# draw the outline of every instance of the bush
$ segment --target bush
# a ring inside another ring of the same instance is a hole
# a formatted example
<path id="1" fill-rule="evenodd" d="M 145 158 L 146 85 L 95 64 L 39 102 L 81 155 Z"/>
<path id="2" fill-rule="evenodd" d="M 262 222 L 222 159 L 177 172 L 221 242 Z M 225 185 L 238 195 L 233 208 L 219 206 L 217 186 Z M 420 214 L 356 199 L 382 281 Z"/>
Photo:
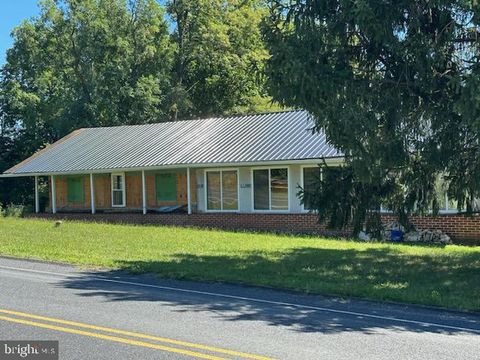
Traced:
<path id="1" fill-rule="evenodd" d="M 1 203 L 0 206 L 0 217 L 4 217 L 5 215 L 5 210 L 2 205 Z"/>
<path id="2" fill-rule="evenodd" d="M 9 204 L 3 211 L 4 212 L 4 216 L 9 217 L 21 217 L 24 213 L 25 207 L 22 205 Z"/>

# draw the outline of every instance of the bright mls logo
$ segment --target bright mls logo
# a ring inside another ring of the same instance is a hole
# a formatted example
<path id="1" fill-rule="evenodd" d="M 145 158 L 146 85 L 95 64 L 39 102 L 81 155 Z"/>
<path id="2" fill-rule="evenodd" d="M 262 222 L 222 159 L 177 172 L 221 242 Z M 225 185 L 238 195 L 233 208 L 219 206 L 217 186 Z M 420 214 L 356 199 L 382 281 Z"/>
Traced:
<path id="1" fill-rule="evenodd" d="M 39 360 L 58 360 L 58 341 L 0 341 L 0 360 L 32 359 Z"/>

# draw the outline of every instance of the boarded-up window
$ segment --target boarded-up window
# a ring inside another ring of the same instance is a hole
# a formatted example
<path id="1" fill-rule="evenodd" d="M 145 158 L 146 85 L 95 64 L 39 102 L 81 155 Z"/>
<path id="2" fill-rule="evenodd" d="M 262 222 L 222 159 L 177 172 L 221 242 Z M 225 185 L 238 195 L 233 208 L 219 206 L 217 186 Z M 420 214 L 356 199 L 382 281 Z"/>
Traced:
<path id="1" fill-rule="evenodd" d="M 222 171 L 222 210 L 238 210 L 238 186 L 237 171 Z"/>
<path id="2" fill-rule="evenodd" d="M 158 201 L 177 201 L 177 193 L 176 174 L 156 174 L 156 197 Z"/>
<path id="3" fill-rule="evenodd" d="M 220 179 L 221 179 L 219 171 L 208 171 L 207 174 L 207 210 L 221 210 L 221 184 Z"/>
<path id="4" fill-rule="evenodd" d="M 84 201 L 84 188 L 83 177 L 68 177 L 67 180 L 67 198 L 68 202 L 75 203 L 83 203 Z"/>
<path id="5" fill-rule="evenodd" d="M 220 171 L 206 171 L 207 191 L 207 210 L 238 210 L 238 175 L 236 170 L 224 170 Z"/>

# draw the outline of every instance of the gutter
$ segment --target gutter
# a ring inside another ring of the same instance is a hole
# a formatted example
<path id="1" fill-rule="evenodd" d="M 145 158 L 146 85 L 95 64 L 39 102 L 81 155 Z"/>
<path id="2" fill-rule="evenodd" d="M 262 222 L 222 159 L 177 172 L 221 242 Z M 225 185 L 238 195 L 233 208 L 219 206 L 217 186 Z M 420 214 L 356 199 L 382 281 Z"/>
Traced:
<path id="1" fill-rule="evenodd" d="M 152 171 L 178 169 L 183 169 L 188 167 L 193 169 L 204 168 L 230 167 L 259 166 L 295 165 L 316 164 L 322 163 L 323 158 L 319 158 L 315 159 L 289 160 L 266 161 L 250 162 L 206 163 L 208 164 L 187 164 L 171 165 L 155 166 L 141 167 L 119 168 L 89 169 L 66 171 L 15 173 L 6 173 L 0 174 L 0 178 L 9 178 L 24 177 L 39 176 L 62 175 L 73 175 L 96 174 L 119 172 Z M 343 156 L 335 156 L 333 157 L 325 158 L 325 162 L 330 165 L 339 165 L 343 163 Z"/>

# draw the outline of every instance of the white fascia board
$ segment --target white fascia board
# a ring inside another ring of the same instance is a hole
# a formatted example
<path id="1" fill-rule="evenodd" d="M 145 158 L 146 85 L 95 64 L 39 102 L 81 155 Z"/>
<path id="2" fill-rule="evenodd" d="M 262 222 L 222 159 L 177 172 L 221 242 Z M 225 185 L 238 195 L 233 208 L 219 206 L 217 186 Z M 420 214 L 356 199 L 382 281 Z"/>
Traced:
<path id="1" fill-rule="evenodd" d="M 185 169 L 189 166 L 191 169 L 200 168 L 240 167 L 247 166 L 251 167 L 264 166 L 272 166 L 298 164 L 311 164 L 316 165 L 322 163 L 324 159 L 304 159 L 300 160 L 289 160 L 269 161 L 265 162 L 261 161 L 255 162 L 240 162 L 218 163 L 194 164 L 186 164 L 142 167 L 124 168 L 89 169 L 74 171 L 51 172 L 39 173 L 12 173 L 0 174 L 0 178 L 28 177 L 37 176 L 64 175 L 83 175 L 92 173 L 95 174 L 121 172 L 152 171 L 178 169 Z M 332 157 L 330 158 L 325 158 L 325 162 L 329 165 L 339 165 L 343 163 L 343 157 Z"/>

